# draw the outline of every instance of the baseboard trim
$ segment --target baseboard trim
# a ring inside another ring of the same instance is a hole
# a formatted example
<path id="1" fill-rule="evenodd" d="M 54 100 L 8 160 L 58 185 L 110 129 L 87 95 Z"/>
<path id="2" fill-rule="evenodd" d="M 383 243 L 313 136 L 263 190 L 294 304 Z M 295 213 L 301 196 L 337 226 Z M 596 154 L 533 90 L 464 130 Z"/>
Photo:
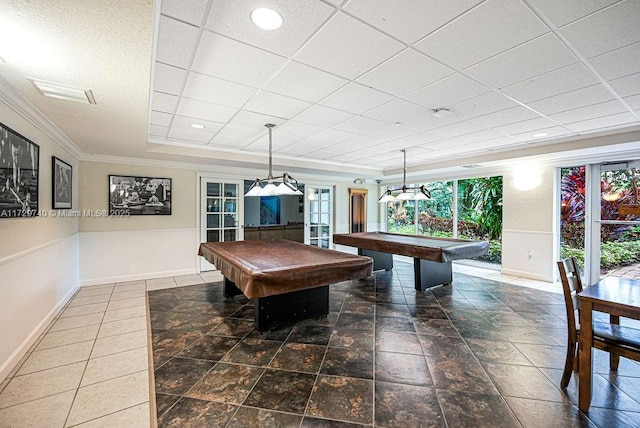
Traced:
<path id="1" fill-rule="evenodd" d="M 174 276 L 189 275 L 198 273 L 196 268 L 187 268 L 189 269 L 184 269 L 168 271 L 155 272 L 151 272 L 136 274 L 105 277 L 81 280 L 81 286 L 91 286 L 107 284 L 151 279 Z"/>
<path id="2" fill-rule="evenodd" d="M 553 278 L 542 275 L 535 274 L 530 272 L 511 269 L 507 269 L 503 268 L 501 271 L 502 274 L 514 276 L 518 277 L 523 278 L 531 279 L 546 282 L 553 282 Z"/>
<path id="3" fill-rule="evenodd" d="M 19 368 L 21 361 L 40 337 L 44 333 L 66 305 L 79 289 L 79 285 L 76 285 L 62 298 L 40 322 L 23 341 L 20 345 L 7 359 L 0 367 L 0 383 L 13 374 L 14 370 Z"/>

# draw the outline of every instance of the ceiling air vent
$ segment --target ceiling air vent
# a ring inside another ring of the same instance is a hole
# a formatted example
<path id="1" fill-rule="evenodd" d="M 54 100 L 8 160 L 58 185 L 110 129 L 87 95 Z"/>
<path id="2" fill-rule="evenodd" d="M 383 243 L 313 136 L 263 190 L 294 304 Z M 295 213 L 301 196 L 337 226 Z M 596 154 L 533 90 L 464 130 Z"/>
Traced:
<path id="1" fill-rule="evenodd" d="M 86 90 L 65 85 L 30 78 L 30 80 L 42 95 L 49 97 L 65 100 L 89 104 L 97 104 L 91 90 Z"/>
<path id="2" fill-rule="evenodd" d="M 482 166 L 479 164 L 468 164 L 466 165 L 462 165 L 462 168 L 472 169 L 475 168 L 479 168 Z"/>

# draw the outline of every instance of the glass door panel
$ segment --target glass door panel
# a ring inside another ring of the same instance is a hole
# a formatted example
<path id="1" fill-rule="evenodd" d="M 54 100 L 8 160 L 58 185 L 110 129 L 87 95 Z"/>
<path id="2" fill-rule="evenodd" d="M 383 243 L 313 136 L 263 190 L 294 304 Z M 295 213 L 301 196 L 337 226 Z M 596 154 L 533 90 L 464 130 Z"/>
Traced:
<path id="1" fill-rule="evenodd" d="M 305 186 L 306 199 L 307 203 L 307 214 L 305 224 L 305 243 L 323 248 L 332 248 L 333 223 L 332 219 L 333 193 L 332 187 L 310 186 Z"/>

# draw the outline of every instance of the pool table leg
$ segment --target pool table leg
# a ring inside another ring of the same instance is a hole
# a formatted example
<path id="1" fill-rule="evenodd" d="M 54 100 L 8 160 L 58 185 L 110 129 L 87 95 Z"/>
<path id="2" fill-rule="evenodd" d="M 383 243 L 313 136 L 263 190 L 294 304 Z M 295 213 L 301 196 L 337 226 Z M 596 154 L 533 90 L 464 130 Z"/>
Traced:
<path id="1" fill-rule="evenodd" d="M 442 263 L 414 258 L 414 274 L 415 290 L 424 291 L 431 288 L 452 283 L 452 266 L 451 262 L 446 262 Z"/>
<path id="2" fill-rule="evenodd" d="M 322 286 L 276 295 L 257 298 L 255 304 L 255 321 L 256 329 L 260 332 L 269 331 L 279 327 L 294 323 L 298 321 L 326 316 L 329 311 L 329 286 Z"/>
<path id="3" fill-rule="evenodd" d="M 235 284 L 235 283 L 225 277 L 224 278 L 223 289 L 223 293 L 224 297 L 230 298 L 238 295 L 242 295 L 243 293 Z"/>
<path id="4" fill-rule="evenodd" d="M 373 260 L 373 270 L 385 270 L 389 271 L 393 269 L 393 254 L 389 253 L 381 252 L 373 250 L 358 248 L 358 255 L 371 257 Z"/>

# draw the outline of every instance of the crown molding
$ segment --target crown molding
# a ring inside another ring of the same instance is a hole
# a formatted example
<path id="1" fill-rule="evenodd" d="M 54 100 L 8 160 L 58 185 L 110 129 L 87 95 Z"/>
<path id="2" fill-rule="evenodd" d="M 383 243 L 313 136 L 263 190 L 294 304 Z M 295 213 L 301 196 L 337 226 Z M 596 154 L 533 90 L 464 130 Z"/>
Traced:
<path id="1" fill-rule="evenodd" d="M 29 123 L 47 136 L 77 159 L 80 159 L 82 152 L 71 140 L 32 104 L 23 97 L 4 79 L 0 76 L 0 100 Z"/>

